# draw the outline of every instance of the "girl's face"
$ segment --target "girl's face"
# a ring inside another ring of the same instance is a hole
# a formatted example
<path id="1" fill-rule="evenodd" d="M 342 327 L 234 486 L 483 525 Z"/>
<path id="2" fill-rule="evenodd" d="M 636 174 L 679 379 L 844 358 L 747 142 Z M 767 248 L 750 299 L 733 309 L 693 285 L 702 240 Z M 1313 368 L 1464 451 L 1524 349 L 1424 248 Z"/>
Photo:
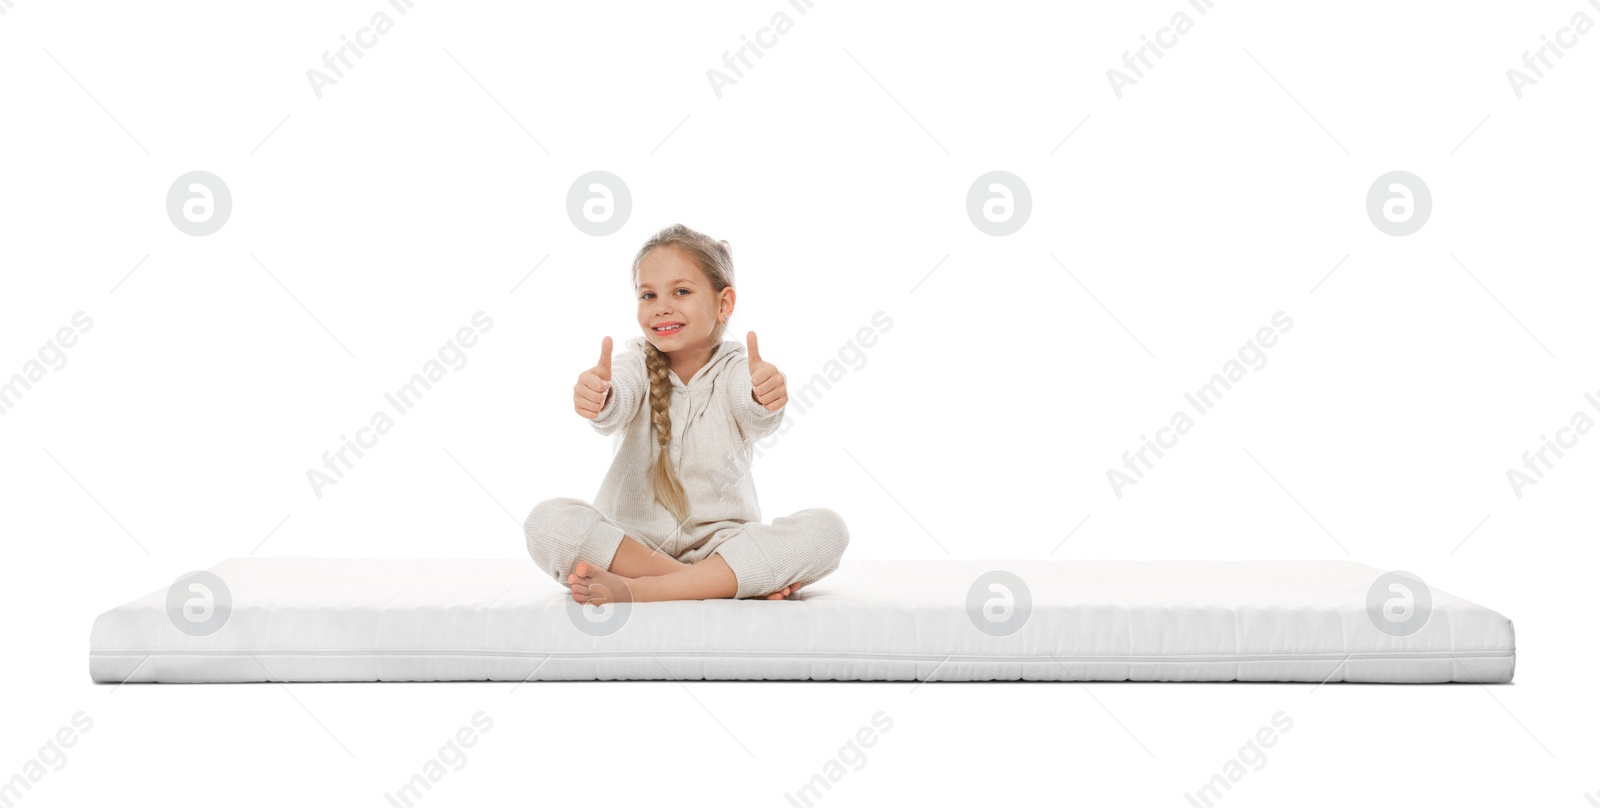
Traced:
<path id="1" fill-rule="evenodd" d="M 712 333 L 719 321 L 731 315 L 735 296 L 732 287 L 724 288 L 720 294 L 716 293 L 706 273 L 691 259 L 680 250 L 669 246 L 652 250 L 641 262 L 636 281 L 639 323 L 647 340 L 663 352 L 670 353 L 688 348 L 699 348 L 709 344 Z"/>

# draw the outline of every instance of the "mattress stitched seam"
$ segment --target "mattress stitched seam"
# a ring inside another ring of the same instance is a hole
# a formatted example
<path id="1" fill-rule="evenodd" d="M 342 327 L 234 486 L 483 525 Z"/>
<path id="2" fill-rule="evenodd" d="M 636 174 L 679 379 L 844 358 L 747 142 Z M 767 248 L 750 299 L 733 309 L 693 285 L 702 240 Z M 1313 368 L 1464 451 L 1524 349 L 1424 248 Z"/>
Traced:
<path id="1" fill-rule="evenodd" d="M 338 656 L 361 657 L 448 657 L 453 656 L 526 658 L 530 657 L 597 658 L 685 657 L 692 658 L 819 658 L 926 661 L 931 660 L 971 661 L 1058 660 L 1063 661 L 1121 663 L 1161 662 L 1213 662 L 1218 663 L 1315 661 L 1353 659 L 1384 661 L 1462 658 L 1501 659 L 1515 657 L 1515 651 L 1446 651 L 1329 653 L 1325 654 L 1229 655 L 1067 655 L 905 654 L 826 652 L 822 653 L 754 651 L 742 652 L 663 651 L 635 652 L 527 651 L 501 650 L 454 650 L 446 651 L 374 649 L 357 651 L 332 649 L 274 650 L 222 649 L 159 649 L 155 650 L 90 650 L 91 657 L 253 657 L 273 656 L 333 657 Z"/>

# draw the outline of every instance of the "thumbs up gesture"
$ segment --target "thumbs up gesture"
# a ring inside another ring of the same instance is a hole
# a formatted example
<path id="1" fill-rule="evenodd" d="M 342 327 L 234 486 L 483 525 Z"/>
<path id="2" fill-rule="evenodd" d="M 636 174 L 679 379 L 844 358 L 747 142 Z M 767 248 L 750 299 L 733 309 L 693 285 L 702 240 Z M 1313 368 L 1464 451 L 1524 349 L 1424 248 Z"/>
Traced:
<path id="1" fill-rule="evenodd" d="M 775 411 L 783 407 L 787 401 L 786 378 L 774 365 L 761 359 L 755 332 L 747 332 L 748 367 L 751 375 L 752 393 L 754 399 L 769 411 Z"/>
<path id="2" fill-rule="evenodd" d="M 585 418 L 592 420 L 598 417 L 599 412 L 605 405 L 611 386 L 611 363 L 612 339 L 608 336 L 603 339 L 600 360 L 596 366 L 581 373 L 574 389 L 574 402 L 576 412 Z"/>

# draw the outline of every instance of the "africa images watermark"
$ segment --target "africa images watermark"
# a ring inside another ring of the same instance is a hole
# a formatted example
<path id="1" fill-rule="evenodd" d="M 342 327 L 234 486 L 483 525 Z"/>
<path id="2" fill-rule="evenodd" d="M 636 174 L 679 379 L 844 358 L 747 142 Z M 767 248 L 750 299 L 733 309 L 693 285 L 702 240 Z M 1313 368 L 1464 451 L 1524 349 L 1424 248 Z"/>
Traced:
<path id="1" fill-rule="evenodd" d="M 731 448 L 712 474 L 722 496 L 750 473 L 754 461 L 776 445 L 777 441 L 794 427 L 795 421 L 790 410 L 803 417 L 817 402 L 850 372 L 863 370 L 868 364 L 867 350 L 876 345 L 880 337 L 892 329 L 894 322 L 883 310 L 874 313 L 870 320 L 873 327 L 863 326 L 837 351 L 837 358 L 826 361 L 821 372 L 816 373 L 799 386 L 789 386 L 789 397 L 779 427 L 771 434 L 758 441 L 750 454 Z"/>
<path id="2" fill-rule="evenodd" d="M 1524 489 L 1537 484 L 1554 465 L 1547 452 L 1559 459 L 1565 456 L 1563 450 L 1575 447 L 1580 437 L 1588 433 L 1595 426 L 1595 421 L 1585 410 L 1577 410 L 1570 418 L 1570 423 L 1556 430 L 1554 440 L 1542 433 L 1539 438 L 1543 445 L 1535 450 L 1525 451 L 1522 455 L 1523 466 L 1531 475 L 1515 467 L 1507 468 L 1506 477 L 1516 498 L 1520 500 L 1524 497 Z M 1600 398 L 1594 392 L 1585 392 L 1584 397 L 1591 407 L 1600 413 Z"/>
<path id="3" fill-rule="evenodd" d="M 436 755 L 423 763 L 420 771 L 393 792 L 387 792 L 383 795 L 389 804 L 399 808 L 409 808 L 424 797 L 450 771 L 460 771 L 466 767 L 469 761 L 465 749 L 475 746 L 493 727 L 494 719 L 481 709 L 470 717 L 470 725 L 462 725 L 447 743 L 440 747 Z"/>
<path id="4" fill-rule="evenodd" d="M 467 349 L 476 344 L 480 335 L 488 332 L 495 323 L 481 310 L 471 316 L 472 327 L 463 326 L 437 351 L 437 358 L 431 358 L 423 365 L 422 372 L 415 374 L 395 391 L 385 393 L 384 398 L 398 417 L 409 413 L 429 390 L 451 371 L 461 371 L 468 363 Z M 322 453 L 323 470 L 313 467 L 306 470 L 306 477 L 316 498 L 321 500 L 325 488 L 335 485 L 355 463 L 345 453 L 353 453 L 358 460 L 366 455 L 364 451 L 375 447 L 380 437 L 388 433 L 397 421 L 385 410 L 378 410 L 370 417 L 368 425 L 356 430 L 354 440 L 342 433 L 339 437 L 341 447 Z"/>
<path id="5" fill-rule="evenodd" d="M 1194 392 L 1186 392 L 1184 397 L 1198 415 L 1208 414 L 1231 388 L 1250 372 L 1264 368 L 1268 360 L 1267 349 L 1275 345 L 1279 336 L 1292 329 L 1294 321 L 1281 310 L 1272 315 L 1270 322 L 1275 327 L 1263 326 L 1238 350 L 1237 359 L 1229 359 L 1223 366 L 1222 373 L 1215 374 Z M 1124 471 L 1114 467 L 1106 469 L 1106 477 L 1117 499 L 1124 498 L 1123 489 L 1136 484 L 1155 463 L 1145 455 L 1149 451 L 1158 459 L 1165 456 L 1163 449 L 1171 449 L 1177 445 L 1178 439 L 1195 426 L 1196 420 L 1185 410 L 1177 410 L 1171 417 L 1168 425 L 1157 430 L 1153 440 L 1142 434 L 1138 437 L 1142 445 L 1136 450 L 1122 453 Z"/>
<path id="6" fill-rule="evenodd" d="M 325 87 L 336 85 L 340 79 L 345 78 L 345 70 L 353 68 L 355 63 L 347 56 L 347 51 L 358 59 L 364 59 L 365 51 L 377 46 L 380 36 L 385 35 L 394 28 L 394 19 L 385 11 L 380 8 L 369 20 L 370 25 L 361 28 L 355 32 L 354 41 L 347 35 L 341 35 L 341 44 L 336 50 L 323 52 L 323 65 L 332 75 L 315 68 L 308 69 L 306 74 L 309 84 L 317 99 L 322 100 Z M 413 0 L 387 0 L 388 4 L 403 16 L 414 6 Z"/>
<path id="7" fill-rule="evenodd" d="M 0 808 L 8 808 L 20 802 L 48 773 L 61 771 L 69 762 L 66 750 L 76 745 L 81 735 L 90 732 L 95 722 L 85 711 L 78 711 L 71 716 L 69 724 L 61 726 L 38 751 L 36 755 L 24 761 L 20 772 L 0 783 Z"/>
<path id="8" fill-rule="evenodd" d="M 745 76 L 745 70 L 753 68 L 754 64 L 746 54 L 746 50 L 758 58 L 764 58 L 765 52 L 778 44 L 778 37 L 787 34 L 794 26 L 794 20 L 781 8 L 771 16 L 770 25 L 756 30 L 753 41 L 748 35 L 741 35 L 741 45 L 737 50 L 724 52 L 722 64 L 732 76 L 715 68 L 708 69 L 706 75 L 711 89 L 718 101 L 722 99 L 725 87 L 734 85 Z M 788 0 L 788 4 L 803 16 L 815 5 L 811 0 Z"/>
<path id="9" fill-rule="evenodd" d="M 30 358 L 24 363 L 20 372 L 0 382 L 0 416 L 4 416 L 17 406 L 25 393 L 33 389 L 33 385 L 43 380 L 49 372 L 62 370 L 68 363 L 67 349 L 74 347 L 80 335 L 90 330 L 95 322 L 81 310 L 71 315 L 70 326 L 62 326 L 37 352 L 37 358 Z"/>
<path id="10" fill-rule="evenodd" d="M 798 808 L 809 808 L 819 801 L 848 773 L 861 771 L 868 764 L 868 756 L 864 749 L 875 746 L 882 736 L 892 729 L 894 722 L 887 712 L 880 710 L 871 716 L 870 725 L 862 725 L 847 743 L 839 748 L 838 753 L 824 762 L 819 772 L 803 783 L 792 793 L 786 792 L 783 796 L 789 804 Z"/>
<path id="11" fill-rule="evenodd" d="M 1525 88 L 1537 84 L 1539 79 L 1545 78 L 1545 71 L 1553 68 L 1556 63 L 1550 60 L 1550 53 L 1558 59 L 1563 59 L 1567 51 L 1576 46 L 1580 35 L 1585 35 L 1595 27 L 1595 22 L 1586 12 L 1580 9 L 1570 19 L 1570 24 L 1557 30 L 1553 38 L 1547 35 L 1540 35 L 1541 44 L 1538 48 L 1523 53 L 1522 63 L 1528 72 L 1513 68 L 1507 70 L 1506 75 L 1511 88 L 1517 100 L 1522 100 Z M 1596 9 L 1600 11 L 1600 0 L 1585 0 Z"/>
<path id="12" fill-rule="evenodd" d="M 1186 801 L 1196 808 L 1209 808 L 1218 801 L 1250 772 L 1260 772 L 1268 763 L 1268 756 L 1265 749 L 1273 747 L 1279 742 L 1281 735 L 1289 732 L 1295 724 L 1291 716 L 1281 710 L 1271 715 L 1270 726 L 1262 726 L 1246 744 L 1240 747 L 1236 756 L 1225 761 L 1219 772 L 1194 791 L 1183 795 Z"/>
<path id="13" fill-rule="evenodd" d="M 1146 50 L 1158 59 L 1164 58 L 1166 50 L 1170 50 L 1178 44 L 1179 38 L 1193 29 L 1195 21 L 1181 8 L 1169 20 L 1170 24 L 1157 30 L 1153 39 L 1148 35 L 1141 35 L 1141 45 L 1132 52 L 1124 51 L 1122 61 L 1123 67 L 1134 75 L 1129 75 L 1115 68 L 1108 69 L 1106 75 L 1111 88 L 1118 101 L 1124 97 L 1124 87 L 1131 87 L 1145 76 L 1145 70 L 1153 68 L 1155 63 L 1146 55 Z M 1215 5 L 1211 0 L 1188 0 L 1189 5 L 1203 16 Z"/>

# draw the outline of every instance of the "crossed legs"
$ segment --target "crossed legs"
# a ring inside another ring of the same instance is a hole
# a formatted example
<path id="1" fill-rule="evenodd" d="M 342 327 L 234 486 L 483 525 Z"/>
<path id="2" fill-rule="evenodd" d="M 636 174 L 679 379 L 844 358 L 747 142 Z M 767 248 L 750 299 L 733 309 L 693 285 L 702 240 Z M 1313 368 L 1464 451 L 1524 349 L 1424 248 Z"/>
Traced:
<path id="1" fill-rule="evenodd" d="M 607 602 L 642 602 L 672 600 L 731 598 L 738 592 L 737 578 L 721 555 L 714 554 L 695 564 L 686 564 L 647 547 L 625 536 L 607 570 L 580 560 L 566 579 L 574 601 L 602 605 Z M 764 597 L 772 600 L 781 599 L 799 590 L 799 584 L 792 584 Z"/>
<path id="2" fill-rule="evenodd" d="M 848 530 L 836 513 L 819 507 L 776 519 L 771 525 L 753 522 L 722 530 L 675 558 L 647 540 L 628 535 L 624 527 L 581 499 L 557 498 L 537 504 L 524 524 L 529 555 L 549 575 L 569 587 L 579 603 L 724 598 L 756 598 L 781 599 L 792 595 L 803 585 L 820 579 L 836 569 L 848 541 Z"/>

